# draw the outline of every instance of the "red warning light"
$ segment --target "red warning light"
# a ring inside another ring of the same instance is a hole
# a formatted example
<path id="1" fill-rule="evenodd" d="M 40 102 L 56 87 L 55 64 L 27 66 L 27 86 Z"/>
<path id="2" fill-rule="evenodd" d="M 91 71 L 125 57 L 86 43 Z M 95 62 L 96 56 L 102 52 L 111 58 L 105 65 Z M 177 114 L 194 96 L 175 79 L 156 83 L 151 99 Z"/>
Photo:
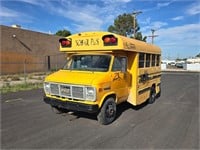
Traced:
<path id="1" fill-rule="evenodd" d="M 59 41 L 62 47 L 71 47 L 72 42 L 70 41 L 72 40 L 68 39 L 62 38 L 63 39 L 59 39 Z"/>
<path id="2" fill-rule="evenodd" d="M 102 39 L 104 43 L 104 46 L 108 46 L 117 45 L 117 38 L 113 35 L 105 35 L 105 37 L 104 35 Z"/>
<path id="3" fill-rule="evenodd" d="M 103 39 L 104 43 L 110 43 L 111 39 L 108 37 L 106 37 Z"/>
<path id="4" fill-rule="evenodd" d="M 111 43 L 116 43 L 117 41 L 118 40 L 114 37 L 111 37 L 110 39 Z"/>

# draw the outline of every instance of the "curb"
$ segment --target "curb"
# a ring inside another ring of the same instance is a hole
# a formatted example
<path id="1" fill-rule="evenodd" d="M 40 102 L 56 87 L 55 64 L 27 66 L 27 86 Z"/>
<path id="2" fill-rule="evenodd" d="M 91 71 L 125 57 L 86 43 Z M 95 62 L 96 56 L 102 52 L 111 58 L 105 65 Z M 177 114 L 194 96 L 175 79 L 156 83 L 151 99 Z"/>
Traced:
<path id="1" fill-rule="evenodd" d="M 173 72 L 176 73 L 174 72 L 185 73 L 200 73 L 200 70 L 185 70 L 171 69 L 167 69 L 165 70 L 161 70 L 161 72 Z"/>

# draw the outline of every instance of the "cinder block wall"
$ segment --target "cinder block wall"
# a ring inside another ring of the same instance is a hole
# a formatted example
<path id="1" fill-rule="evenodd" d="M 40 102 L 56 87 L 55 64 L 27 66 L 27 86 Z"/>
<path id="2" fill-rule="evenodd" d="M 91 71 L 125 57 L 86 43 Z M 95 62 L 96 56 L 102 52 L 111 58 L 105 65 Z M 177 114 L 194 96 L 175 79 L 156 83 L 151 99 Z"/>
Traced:
<path id="1" fill-rule="evenodd" d="M 18 28 L 9 27 L 1 25 L 0 26 L 0 35 L 1 33 L 0 40 L 0 51 L 1 57 L 0 62 L 1 66 L 1 74 L 4 74 L 23 73 L 25 69 L 26 73 L 31 72 L 35 72 L 46 71 L 49 69 L 48 60 L 48 55 L 50 58 L 50 69 L 57 69 L 63 66 L 65 62 L 65 58 L 66 54 L 59 52 L 59 43 L 58 41 L 60 37 L 52 35 L 36 32 Z"/>

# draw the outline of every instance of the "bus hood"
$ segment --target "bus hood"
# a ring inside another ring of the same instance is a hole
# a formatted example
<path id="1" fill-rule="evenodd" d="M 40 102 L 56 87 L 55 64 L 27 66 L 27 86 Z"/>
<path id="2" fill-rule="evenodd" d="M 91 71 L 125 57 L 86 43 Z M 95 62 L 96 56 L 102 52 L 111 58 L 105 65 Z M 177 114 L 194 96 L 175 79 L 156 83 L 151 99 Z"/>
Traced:
<path id="1" fill-rule="evenodd" d="M 104 78 L 107 73 L 103 72 L 103 73 L 90 72 L 76 71 L 64 70 L 60 70 L 50 75 L 45 78 L 45 82 L 53 82 L 67 84 L 85 85 L 89 85 L 96 84 L 100 82 L 106 82 Z"/>

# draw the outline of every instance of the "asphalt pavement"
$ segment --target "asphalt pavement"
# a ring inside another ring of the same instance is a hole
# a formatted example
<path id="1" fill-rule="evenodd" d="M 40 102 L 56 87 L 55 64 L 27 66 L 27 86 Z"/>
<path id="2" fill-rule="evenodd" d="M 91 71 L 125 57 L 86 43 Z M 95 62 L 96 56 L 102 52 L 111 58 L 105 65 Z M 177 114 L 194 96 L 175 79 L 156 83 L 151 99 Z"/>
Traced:
<path id="1" fill-rule="evenodd" d="M 63 114 L 54 114 L 49 106 L 43 102 L 43 93 L 42 89 L 6 94 L 2 95 L 1 100 L 1 149 L 8 149 L 77 149 L 167 149 L 199 149 L 199 98 L 200 88 L 199 90 L 200 77 L 199 73 L 178 73 L 180 72 L 172 73 L 168 72 L 162 74 L 162 89 L 161 97 L 157 99 L 154 104 L 144 104 L 138 107 L 134 107 L 127 103 L 120 104 L 117 108 L 118 111 L 116 120 L 111 125 L 100 125 L 97 121 L 95 115 L 84 113 L 71 113 L 67 112 Z"/>

